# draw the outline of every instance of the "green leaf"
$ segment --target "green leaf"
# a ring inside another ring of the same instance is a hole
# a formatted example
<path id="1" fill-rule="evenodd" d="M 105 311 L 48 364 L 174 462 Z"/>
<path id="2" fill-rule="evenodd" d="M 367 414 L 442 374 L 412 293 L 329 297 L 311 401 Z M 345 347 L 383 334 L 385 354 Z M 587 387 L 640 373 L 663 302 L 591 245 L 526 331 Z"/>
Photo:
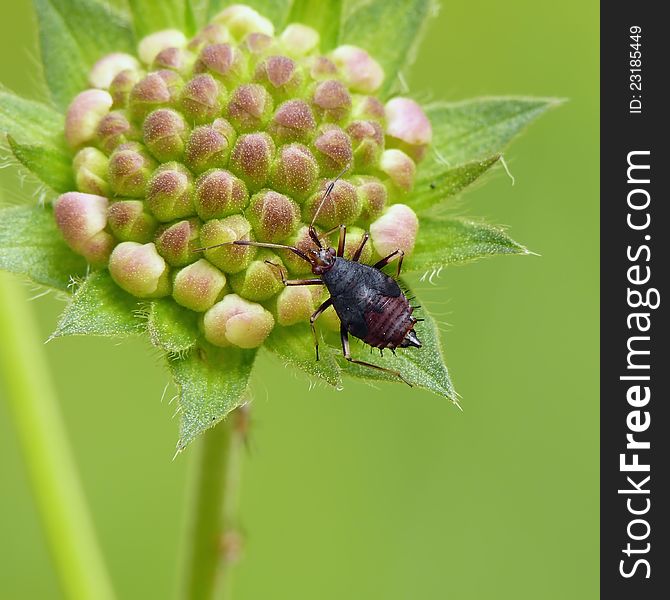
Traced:
<path id="1" fill-rule="evenodd" d="M 473 161 L 482 160 L 496 154 L 501 154 L 510 141 L 525 129 L 527 125 L 547 110 L 560 104 L 560 100 L 548 98 L 501 97 L 497 98 L 482 98 L 452 103 L 441 102 L 425 106 L 425 110 L 433 129 L 433 143 L 429 154 L 420 166 L 420 178 L 424 180 L 433 178 L 447 167 L 452 167 Z"/>
<path id="2" fill-rule="evenodd" d="M 340 29 L 342 21 L 342 0 L 323 1 L 315 2 L 312 0 L 294 0 L 289 17 L 289 22 L 294 23 L 300 23 L 311 26 L 319 32 L 321 39 L 321 51 L 326 52 L 334 48 L 337 44 L 340 33 Z"/>
<path id="3" fill-rule="evenodd" d="M 351 343 L 351 353 L 354 358 L 399 372 L 408 383 L 415 387 L 422 388 L 447 398 L 456 403 L 458 398 L 451 381 L 442 353 L 438 328 L 431 316 L 422 307 L 419 317 L 426 319 L 415 326 L 415 330 L 422 344 L 422 348 L 398 348 L 395 357 L 390 351 L 386 351 L 383 357 L 378 354 L 370 354 L 369 349 L 361 344 Z M 399 382 L 405 385 L 397 376 L 368 367 L 347 362 L 342 355 L 339 360 L 343 367 L 343 374 L 363 379 Z M 421 301 L 417 299 L 412 303 L 421 305 Z"/>
<path id="4" fill-rule="evenodd" d="M 196 343 L 198 335 L 197 313 L 180 306 L 171 298 L 161 298 L 151 302 L 148 315 L 147 327 L 152 344 L 171 354 L 183 353 L 191 349 Z"/>
<path id="5" fill-rule="evenodd" d="M 74 182 L 72 173 L 71 158 L 68 152 L 37 145 L 23 145 L 18 143 L 9 135 L 7 139 L 13 154 L 18 161 L 54 191 L 63 192 L 74 189 Z"/>
<path id="6" fill-rule="evenodd" d="M 245 402 L 249 378 L 256 354 L 256 350 L 245 350 L 238 348 L 218 348 L 201 341 L 187 356 L 168 360 L 168 366 L 178 387 L 181 416 L 180 438 L 177 447 L 178 452 L 182 451 L 195 437 L 220 421 L 230 412 Z"/>
<path id="7" fill-rule="evenodd" d="M 0 132 L 10 135 L 21 144 L 37 144 L 49 148 L 66 150 L 63 134 L 64 124 L 64 117 L 52 108 L 41 103 L 25 99 L 16 95 L 0 85 Z"/>
<path id="8" fill-rule="evenodd" d="M 397 86 L 400 72 L 415 60 L 416 51 L 428 20 L 436 11 L 434 0 L 373 0 L 367 3 L 356 2 L 354 7 L 346 12 L 344 21 L 340 30 L 338 44 L 350 44 L 364 48 L 381 64 L 385 73 L 385 80 L 379 94 L 387 97 Z"/>
<path id="9" fill-rule="evenodd" d="M 36 283 L 63 291 L 67 290 L 72 278 L 82 277 L 86 271 L 86 262 L 82 257 L 74 253 L 65 243 L 55 223 L 51 207 L 34 207 L 18 206 L 0 210 L 0 268 L 11 272 L 25 275 Z"/>
<path id="10" fill-rule="evenodd" d="M 193 22 L 186 22 L 191 19 L 192 9 L 190 3 L 186 0 L 127 0 L 132 14 L 135 33 L 138 39 L 156 31 L 174 28 L 183 31 L 187 30 L 187 24 L 190 28 Z"/>
<path id="11" fill-rule="evenodd" d="M 491 168 L 500 159 L 499 154 L 482 160 L 464 164 L 453 168 L 446 168 L 440 173 L 429 179 L 419 178 L 412 195 L 411 206 L 416 212 L 420 213 L 429 209 L 449 198 L 456 195 L 474 182 Z"/>
<path id="12" fill-rule="evenodd" d="M 419 271 L 429 272 L 448 265 L 465 263 L 484 257 L 501 254 L 529 254 L 528 250 L 510 238 L 502 229 L 483 223 L 462 218 L 448 217 L 422 216 L 420 224 L 419 233 L 413 253 L 404 261 L 403 268 L 404 272 Z"/>
<path id="13" fill-rule="evenodd" d="M 102 56 L 111 52 L 135 52 L 135 43 L 133 34 L 129 24 L 121 14 L 100 0 L 33 0 L 38 21 L 40 50 L 45 76 L 53 101 L 62 109 L 66 108 L 74 96 L 87 88 L 87 76 L 91 66 Z"/>
<path id="14" fill-rule="evenodd" d="M 308 374 L 319 378 L 334 386 L 341 384 L 340 370 L 330 348 L 325 344 L 321 343 L 319 347 L 320 360 L 316 361 L 313 335 L 308 324 L 299 324 L 288 327 L 275 327 L 265 343 L 266 347 L 283 361 L 304 371 Z"/>
<path id="15" fill-rule="evenodd" d="M 74 335 L 90 335 L 112 337 L 125 337 L 142 333 L 146 327 L 146 319 L 140 312 L 138 300 L 118 287 L 106 270 L 91 273 L 76 290 L 61 317 L 52 338 Z"/>

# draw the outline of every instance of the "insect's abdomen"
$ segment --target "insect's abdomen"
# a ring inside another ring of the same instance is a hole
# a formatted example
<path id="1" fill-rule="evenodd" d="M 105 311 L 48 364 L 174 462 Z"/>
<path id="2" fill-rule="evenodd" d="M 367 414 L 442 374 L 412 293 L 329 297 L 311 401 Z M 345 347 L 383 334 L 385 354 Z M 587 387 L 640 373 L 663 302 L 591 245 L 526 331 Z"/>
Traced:
<path id="1" fill-rule="evenodd" d="M 396 297 L 378 297 L 374 303 L 365 310 L 365 319 L 367 327 L 367 333 L 363 340 L 371 346 L 379 348 L 388 348 L 392 349 L 407 346 L 406 339 L 407 334 L 413 328 L 416 321 L 411 315 L 413 310 L 403 293 Z"/>

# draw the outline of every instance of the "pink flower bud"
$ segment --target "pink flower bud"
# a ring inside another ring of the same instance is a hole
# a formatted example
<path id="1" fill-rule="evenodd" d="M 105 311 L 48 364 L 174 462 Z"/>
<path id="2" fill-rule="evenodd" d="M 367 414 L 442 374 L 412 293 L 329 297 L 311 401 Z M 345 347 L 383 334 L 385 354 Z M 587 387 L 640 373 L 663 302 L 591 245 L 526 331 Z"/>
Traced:
<path id="1" fill-rule="evenodd" d="M 386 134 L 389 138 L 389 144 L 396 146 L 404 151 L 417 161 L 422 159 L 425 154 L 427 147 L 432 142 L 432 127 L 421 106 L 411 99 L 397 97 L 386 103 L 385 110 L 387 125 Z"/>
<path id="2" fill-rule="evenodd" d="M 162 222 L 166 222 L 195 215 L 195 211 L 193 203 L 193 186 L 192 177 L 189 171 L 179 163 L 173 162 L 161 165 L 153 174 L 146 187 L 146 200 L 147 206 L 156 218 Z"/>
<path id="3" fill-rule="evenodd" d="M 134 242 L 122 242 L 115 247 L 110 257 L 108 266 L 110 274 L 116 283 L 123 289 L 136 297 L 145 298 L 153 298 L 166 296 L 170 293 L 169 270 L 164 260 L 157 252 L 154 243 L 141 244 Z"/>
<path id="4" fill-rule="evenodd" d="M 262 190 L 254 195 L 251 199 L 245 215 L 251 224 L 258 240 L 272 243 L 279 242 L 294 233 L 300 221 L 300 211 L 298 205 L 288 197 L 272 190 Z"/>
<path id="5" fill-rule="evenodd" d="M 361 203 L 356 192 L 356 188 L 348 181 L 340 179 L 335 184 L 329 195 L 323 200 L 325 191 L 332 180 L 322 180 L 319 190 L 312 195 L 307 201 L 303 211 L 306 223 L 311 221 L 318 210 L 315 223 L 325 228 L 330 229 L 341 224 L 350 224 L 356 221 L 361 211 Z"/>
<path id="6" fill-rule="evenodd" d="M 121 201 L 111 204 L 108 211 L 108 218 L 109 226 L 116 238 L 122 241 L 132 241 L 140 243 L 146 243 L 152 240 L 157 227 L 157 222 L 154 217 L 146 212 L 142 201 L 134 200 L 128 201 Z"/>
<path id="7" fill-rule="evenodd" d="M 105 197 L 85 193 L 69 192 L 60 196 L 54 203 L 54 214 L 56 222 L 67 244 L 76 252 L 83 254 L 89 240 L 106 228 L 108 201 Z"/>
<path id="8" fill-rule="evenodd" d="M 267 133 L 260 132 L 241 135 L 236 142 L 230 161 L 230 168 L 237 176 L 244 180 L 247 185 L 252 191 L 256 191 L 263 187 L 268 179 L 275 152 L 275 145 L 272 139 Z"/>
<path id="9" fill-rule="evenodd" d="M 200 223 L 198 219 L 192 217 L 192 219 L 180 221 L 164 228 L 158 236 L 155 243 L 158 252 L 165 259 L 167 263 L 173 266 L 184 266 L 198 260 L 202 255 L 196 251 L 199 247 L 199 237 Z"/>
<path id="10" fill-rule="evenodd" d="M 350 138 L 342 129 L 334 125 L 329 125 L 322 127 L 321 132 L 314 142 L 315 156 L 321 168 L 321 173 L 327 176 L 335 176 L 342 172 L 345 168 L 351 165 L 353 158 L 353 153 Z"/>
<path id="11" fill-rule="evenodd" d="M 274 37 L 258 32 L 252 32 L 246 36 L 240 45 L 242 49 L 247 51 L 251 59 L 250 66 L 254 66 L 259 60 L 276 50 L 276 43 Z"/>
<path id="12" fill-rule="evenodd" d="M 409 156 L 400 150 L 394 149 L 390 149 L 383 152 L 380 161 L 379 167 L 381 171 L 388 175 L 392 183 L 402 192 L 409 192 L 413 188 L 416 169 L 415 164 Z"/>
<path id="13" fill-rule="evenodd" d="M 272 98 L 265 88 L 258 84 L 245 84 L 236 88 L 231 97 L 228 107 L 228 119 L 238 132 L 243 132 L 256 131 L 260 129 L 264 129 L 272 115 L 273 109 L 273 102 Z"/>
<path id="14" fill-rule="evenodd" d="M 200 74 L 192 78 L 183 88 L 181 98 L 181 105 L 184 115 L 188 120 L 199 124 L 213 120 L 221 114 L 223 108 L 225 97 L 225 89 L 209 74 Z"/>
<path id="15" fill-rule="evenodd" d="M 152 65 L 152 69 L 169 69 L 181 74 L 187 74 L 192 68 L 197 58 L 185 48 L 169 47 L 162 50 L 156 56 Z"/>
<path id="16" fill-rule="evenodd" d="M 332 61 L 325 57 L 321 56 L 317 56 L 307 61 L 311 78 L 317 81 L 322 81 L 332 79 L 337 77 L 338 73 L 336 65 Z"/>
<path id="17" fill-rule="evenodd" d="M 303 200 L 312 193 L 316 185 L 319 174 L 319 166 L 316 160 L 307 147 L 301 144 L 290 144 L 280 148 L 277 157 L 272 166 L 270 182 L 275 189 L 299 201 Z"/>
<path id="18" fill-rule="evenodd" d="M 281 260 L 274 254 L 266 250 L 259 250 L 256 259 L 250 263 L 246 270 L 230 275 L 229 280 L 233 290 L 245 299 L 259 302 L 267 300 L 274 296 L 284 287 L 279 268 L 264 262 L 268 260 L 283 268 Z"/>
<path id="19" fill-rule="evenodd" d="M 102 196 L 108 196 L 110 192 L 110 187 L 106 179 L 108 168 L 108 158 L 99 150 L 92 147 L 84 147 L 75 156 L 73 162 L 73 167 L 76 185 L 78 191 Z"/>
<path id="20" fill-rule="evenodd" d="M 348 90 L 340 81 L 332 79 L 321 82 L 315 87 L 312 98 L 312 104 L 318 118 L 325 121 L 338 123 L 344 121 L 350 113 L 352 105 L 352 99 Z"/>
<path id="21" fill-rule="evenodd" d="M 275 100 L 282 101 L 296 96 L 303 84 L 304 78 L 301 71 L 293 60 L 285 56 L 270 56 L 258 64 L 255 70 L 254 80 L 264 85 Z"/>
<path id="22" fill-rule="evenodd" d="M 208 125 L 204 125 L 194 129 L 186 145 L 185 163 L 193 173 L 198 174 L 213 168 L 223 168 L 227 166 L 232 149 L 237 138 L 237 133 L 229 122 L 221 118 Z"/>
<path id="23" fill-rule="evenodd" d="M 156 165 L 155 162 L 141 145 L 136 143 L 129 143 L 118 146 L 111 156 L 109 163 L 109 182 L 116 195 L 134 198 L 143 197 L 151 174 Z"/>
<path id="24" fill-rule="evenodd" d="M 320 37 L 318 32 L 313 28 L 297 23 L 292 23 L 287 26 L 280 36 L 280 42 L 287 53 L 295 57 L 302 57 L 318 49 L 320 42 Z"/>
<path id="25" fill-rule="evenodd" d="M 145 144 L 154 157 L 163 162 L 174 160 L 180 160 L 183 156 L 185 145 L 190 133 L 189 128 L 181 115 L 176 111 L 169 109 L 158 109 L 148 115 L 143 124 L 143 135 Z"/>
<path id="26" fill-rule="evenodd" d="M 217 300 L 221 297 L 226 281 L 225 275 L 205 259 L 201 259 L 179 270 L 174 278 L 172 295 L 177 303 L 191 310 L 198 312 L 204 312 L 211 308 Z"/>
<path id="27" fill-rule="evenodd" d="M 382 67 L 364 50 L 355 46 L 347 45 L 343 45 L 335 49 L 330 56 L 334 63 L 338 66 L 346 84 L 353 91 L 366 94 L 371 94 L 377 91 L 383 83 L 384 77 L 384 73 Z"/>
<path id="28" fill-rule="evenodd" d="M 238 83 L 244 78 L 246 70 L 246 58 L 242 52 L 237 48 L 229 44 L 213 44 L 204 47 L 201 51 L 195 66 L 195 73 L 208 73 L 227 84 L 234 85 Z"/>
<path id="29" fill-rule="evenodd" d="M 168 29 L 153 33 L 145 37 L 139 42 L 138 49 L 138 53 L 141 60 L 148 65 L 152 64 L 157 55 L 163 50 L 167 48 L 184 48 L 188 40 L 180 30 Z"/>
<path id="30" fill-rule="evenodd" d="M 141 135 L 137 129 L 128 121 L 123 111 L 113 111 L 104 116 L 99 122 L 96 131 L 96 139 L 100 148 L 104 150 L 106 153 L 110 153 L 121 144 L 141 139 Z"/>
<path id="31" fill-rule="evenodd" d="M 113 102 L 111 95 L 106 91 L 90 89 L 77 95 L 68 108 L 65 123 L 65 137 L 70 147 L 75 148 L 93 139 L 98 124 L 101 118 L 109 112 Z"/>
<path id="32" fill-rule="evenodd" d="M 226 26 L 235 39 L 240 40 L 248 34 L 252 32 L 259 32 L 269 36 L 274 36 L 274 27 L 271 21 L 261 15 L 255 10 L 248 6 L 240 4 L 235 4 L 228 7 L 214 17 L 212 21 Z"/>
<path id="33" fill-rule="evenodd" d="M 178 74 L 169 70 L 162 70 L 151 73 L 141 80 L 132 88 L 129 98 L 129 108 L 131 116 L 138 120 L 145 118 L 147 114 L 154 110 L 174 103 L 183 87 L 183 82 Z"/>
<path id="34" fill-rule="evenodd" d="M 316 122 L 310 106 L 304 100 L 294 99 L 285 102 L 279 106 L 272 119 L 269 129 L 270 133 L 278 143 L 297 142 L 310 143 L 316 132 Z"/>
<path id="35" fill-rule="evenodd" d="M 307 286 L 290 286 L 281 291 L 278 296 L 276 302 L 276 311 L 277 322 L 283 326 L 290 326 L 301 322 L 306 323 L 315 309 L 314 290 Z"/>
<path id="36" fill-rule="evenodd" d="M 372 96 L 355 96 L 353 100 L 352 115 L 353 118 L 363 120 L 371 120 L 383 123 L 385 119 L 385 109 L 383 104 L 376 98 Z"/>
<path id="37" fill-rule="evenodd" d="M 131 92 L 135 85 L 139 82 L 142 77 L 142 73 L 136 70 L 124 70 L 117 74 L 111 83 L 109 88 L 109 92 L 113 99 L 113 109 L 126 108 L 128 104 Z"/>
<path id="38" fill-rule="evenodd" d="M 311 265 L 290 251 L 282 250 L 276 250 L 277 253 L 286 267 L 292 274 L 299 275 L 304 275 L 311 274 Z M 302 225 L 294 235 L 285 240 L 286 244 L 296 247 L 304 252 L 315 249 L 315 245 L 309 235 L 308 225 Z"/>
<path id="39" fill-rule="evenodd" d="M 214 23 L 212 24 L 208 24 L 197 33 L 188 44 L 188 49 L 194 52 L 201 50 L 204 46 L 214 44 L 223 44 L 229 42 L 231 39 L 230 33 L 226 27 L 219 24 Z"/>
<path id="40" fill-rule="evenodd" d="M 377 166 L 381 153 L 384 148 L 384 133 L 379 123 L 375 121 L 354 121 L 348 126 L 347 131 L 352 142 L 354 162 L 356 170 L 360 172 L 368 172 Z"/>
<path id="41" fill-rule="evenodd" d="M 346 235 L 344 254 L 344 258 L 351 260 L 359 247 L 362 241 L 365 231 L 358 227 L 348 227 Z M 359 261 L 364 264 L 369 264 L 371 261 L 373 252 L 372 249 L 372 245 L 369 240 L 363 248 Z"/>
<path id="42" fill-rule="evenodd" d="M 367 176 L 353 178 L 352 182 L 356 187 L 357 192 L 361 205 L 361 213 L 359 217 L 360 221 L 367 224 L 374 220 L 382 214 L 387 202 L 388 193 L 385 185 L 376 178 Z"/>
<path id="43" fill-rule="evenodd" d="M 413 250 L 419 226 L 418 218 L 411 208 L 403 204 L 394 204 L 387 209 L 382 216 L 370 225 L 371 240 L 376 251 L 381 257 L 386 256 L 396 250 L 401 250 L 410 255 Z"/>
<path id="44" fill-rule="evenodd" d="M 194 199 L 194 206 L 199 216 L 205 221 L 214 218 L 220 218 L 242 212 L 249 202 L 249 194 L 244 182 L 228 171 L 213 169 L 202 174 L 196 181 Z"/>
<path id="45" fill-rule="evenodd" d="M 128 54 L 120 53 L 113 53 L 103 57 L 94 64 L 89 74 L 89 83 L 92 87 L 107 90 L 116 76 L 121 72 L 125 70 L 140 70 L 140 64 L 135 57 Z"/>
<path id="46" fill-rule="evenodd" d="M 253 348 L 261 346 L 274 327 L 274 319 L 271 313 L 255 302 L 249 302 L 235 294 L 227 294 L 221 301 L 217 303 L 204 314 L 203 325 L 205 337 L 212 344 L 224 347 L 234 345 L 243 348 Z"/>
<path id="47" fill-rule="evenodd" d="M 200 242 L 203 247 L 209 247 L 238 240 L 254 240 L 251 231 L 251 225 L 242 215 L 233 215 L 224 219 L 218 220 L 211 220 L 204 224 L 200 231 Z M 257 248 L 252 246 L 239 246 L 230 244 L 209 249 L 204 252 L 206 258 L 223 271 L 227 273 L 235 273 L 247 268 L 257 253 Z"/>

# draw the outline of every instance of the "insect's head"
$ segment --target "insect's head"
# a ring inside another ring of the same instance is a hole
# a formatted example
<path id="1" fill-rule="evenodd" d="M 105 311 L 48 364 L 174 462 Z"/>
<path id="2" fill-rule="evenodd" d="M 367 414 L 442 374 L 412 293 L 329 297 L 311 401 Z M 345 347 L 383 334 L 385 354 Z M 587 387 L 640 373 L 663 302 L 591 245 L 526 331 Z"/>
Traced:
<path id="1" fill-rule="evenodd" d="M 330 247 L 326 248 L 322 248 L 308 250 L 307 254 L 314 274 L 321 275 L 330 269 L 334 265 L 336 254 L 335 248 Z"/>

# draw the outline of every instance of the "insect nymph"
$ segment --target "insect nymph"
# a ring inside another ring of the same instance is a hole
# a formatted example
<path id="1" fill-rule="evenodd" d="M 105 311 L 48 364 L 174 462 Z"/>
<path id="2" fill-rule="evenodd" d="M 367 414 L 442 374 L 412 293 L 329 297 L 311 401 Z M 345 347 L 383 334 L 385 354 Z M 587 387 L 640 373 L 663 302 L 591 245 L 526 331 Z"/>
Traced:
<path id="1" fill-rule="evenodd" d="M 287 245 L 246 240 L 239 240 L 198 249 L 204 251 L 224 245 L 236 245 L 289 250 L 311 265 L 312 273 L 319 277 L 302 279 L 287 279 L 283 267 L 270 261 L 265 261 L 278 269 L 284 286 L 325 285 L 330 295 L 311 315 L 310 324 L 315 340 L 316 360 L 319 360 L 318 339 L 314 323 L 327 308 L 333 307 L 340 321 L 340 331 L 343 354 L 347 361 L 394 375 L 407 383 L 399 372 L 353 358 L 349 346 L 349 334 L 380 350 L 413 347 L 421 348 L 421 343 L 413 327 L 421 320 L 412 315 L 414 309 L 395 279 L 380 270 L 397 259 L 396 278 L 400 275 L 404 254 L 399 248 L 371 266 L 358 262 L 370 235 L 366 232 L 350 260 L 344 257 L 346 226 L 342 225 L 319 235 L 314 226 L 315 220 L 341 174 L 329 184 L 309 227 L 309 235 L 315 247 L 307 250 Z M 339 229 L 337 250 L 323 243 L 328 236 Z"/>

